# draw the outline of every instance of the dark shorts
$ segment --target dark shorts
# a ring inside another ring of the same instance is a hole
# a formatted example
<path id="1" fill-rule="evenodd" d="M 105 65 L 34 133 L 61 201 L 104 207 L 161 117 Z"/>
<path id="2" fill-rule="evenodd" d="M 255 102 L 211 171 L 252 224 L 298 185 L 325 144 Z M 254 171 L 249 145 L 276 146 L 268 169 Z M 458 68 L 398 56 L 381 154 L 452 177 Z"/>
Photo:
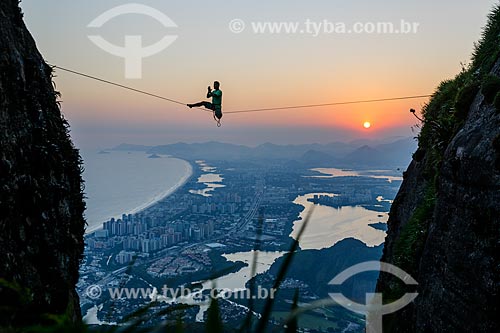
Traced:
<path id="1" fill-rule="evenodd" d="M 221 106 L 213 104 L 209 102 L 204 102 L 204 107 L 215 112 L 215 116 L 219 119 L 221 119 L 223 115 L 222 114 Z"/>

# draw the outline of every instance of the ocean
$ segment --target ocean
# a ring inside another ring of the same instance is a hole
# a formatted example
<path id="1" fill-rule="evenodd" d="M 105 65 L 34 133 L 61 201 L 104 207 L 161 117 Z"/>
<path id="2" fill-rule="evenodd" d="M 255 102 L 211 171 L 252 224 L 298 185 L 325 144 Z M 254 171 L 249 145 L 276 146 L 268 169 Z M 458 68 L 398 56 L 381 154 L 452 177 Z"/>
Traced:
<path id="1" fill-rule="evenodd" d="M 86 232 L 92 232 L 100 228 L 104 222 L 114 217 L 119 217 L 123 214 L 136 213 L 170 194 L 186 182 L 192 174 L 192 167 L 187 161 L 165 156 L 159 156 L 150 159 L 148 154 L 141 152 L 103 151 L 81 151 L 85 170 L 83 174 L 85 182 L 85 189 L 87 209 L 85 214 L 88 225 Z"/>

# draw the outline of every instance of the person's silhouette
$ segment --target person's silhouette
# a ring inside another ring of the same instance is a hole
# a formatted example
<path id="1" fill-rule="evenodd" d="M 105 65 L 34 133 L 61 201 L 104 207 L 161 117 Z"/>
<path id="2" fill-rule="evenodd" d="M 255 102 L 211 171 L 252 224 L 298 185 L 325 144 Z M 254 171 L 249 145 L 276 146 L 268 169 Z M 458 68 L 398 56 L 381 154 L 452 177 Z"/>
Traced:
<path id="1" fill-rule="evenodd" d="M 220 84 L 217 80 L 214 83 L 214 90 L 212 90 L 210 86 L 208 87 L 207 98 L 212 98 L 212 102 L 203 101 L 193 104 L 187 104 L 187 106 L 191 108 L 196 107 L 204 107 L 210 110 L 214 111 L 216 117 L 220 120 L 222 117 L 222 92 L 220 89 Z"/>

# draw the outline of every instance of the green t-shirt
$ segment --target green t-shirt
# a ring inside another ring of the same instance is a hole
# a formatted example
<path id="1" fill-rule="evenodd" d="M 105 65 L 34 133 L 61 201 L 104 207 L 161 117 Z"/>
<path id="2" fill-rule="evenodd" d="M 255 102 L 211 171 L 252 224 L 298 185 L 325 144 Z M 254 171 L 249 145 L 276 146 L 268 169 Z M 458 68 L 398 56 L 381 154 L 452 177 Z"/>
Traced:
<path id="1" fill-rule="evenodd" d="M 220 110 L 221 109 L 222 101 L 222 92 L 219 88 L 218 90 L 214 90 L 211 92 L 212 100 L 212 105 L 213 103 L 216 107 L 216 108 Z"/>

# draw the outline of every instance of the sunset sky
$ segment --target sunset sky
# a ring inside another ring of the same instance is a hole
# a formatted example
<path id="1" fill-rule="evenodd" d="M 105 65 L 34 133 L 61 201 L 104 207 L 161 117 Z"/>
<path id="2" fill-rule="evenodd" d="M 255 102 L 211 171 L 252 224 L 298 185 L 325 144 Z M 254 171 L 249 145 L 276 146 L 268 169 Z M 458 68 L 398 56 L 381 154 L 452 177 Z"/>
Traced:
<path id="1" fill-rule="evenodd" d="M 345 1 L 336 0 L 304 1 L 281 0 L 244 2 L 240 1 L 133 1 L 155 8 L 168 16 L 178 27 L 168 29 L 150 17 L 130 14 L 114 18 L 100 28 L 88 28 L 89 23 L 105 11 L 129 1 L 107 0 L 66 1 L 54 0 L 24 0 L 21 4 L 27 24 L 47 62 L 97 76 L 184 102 L 196 102 L 204 99 L 207 86 L 219 79 L 224 95 L 223 110 L 233 110 L 337 102 L 414 95 L 431 94 L 442 79 L 452 78 L 471 57 L 474 42 L 479 39 L 489 11 L 497 1 L 491 0 L 464 1 L 449 0 L 435 1 L 367 0 Z M 408 111 L 411 107 L 419 110 L 427 99 L 243 114 L 224 116 L 222 128 L 216 128 L 210 114 L 133 93 L 58 71 L 56 81 L 58 90 L 62 91 L 63 113 L 70 122 L 73 136 L 78 146 L 84 148 L 105 148 L 124 142 L 140 144 L 163 144 L 181 141 L 188 142 L 221 141 L 254 145 L 265 142 L 284 143 L 300 143 L 346 141 L 363 138 L 378 139 L 386 137 L 415 135 L 410 128 L 417 122 Z M 398 26 L 401 20 L 420 23 L 416 34 L 336 34 L 322 33 L 317 36 L 306 33 L 286 34 L 256 33 L 252 31 L 252 22 L 306 22 L 321 22 L 325 20 L 350 26 L 356 22 L 392 22 Z M 177 41 L 160 53 L 144 59 L 142 79 L 125 79 L 124 60 L 105 52 L 90 41 L 87 35 L 100 35 L 114 45 L 124 45 L 124 35 L 141 35 L 145 46 L 156 43 L 166 35 L 178 35 Z M 229 24 L 234 18 L 246 22 L 246 30 L 238 34 L 230 31 Z M 367 120 L 372 124 L 371 129 L 365 129 L 363 125 Z"/>

